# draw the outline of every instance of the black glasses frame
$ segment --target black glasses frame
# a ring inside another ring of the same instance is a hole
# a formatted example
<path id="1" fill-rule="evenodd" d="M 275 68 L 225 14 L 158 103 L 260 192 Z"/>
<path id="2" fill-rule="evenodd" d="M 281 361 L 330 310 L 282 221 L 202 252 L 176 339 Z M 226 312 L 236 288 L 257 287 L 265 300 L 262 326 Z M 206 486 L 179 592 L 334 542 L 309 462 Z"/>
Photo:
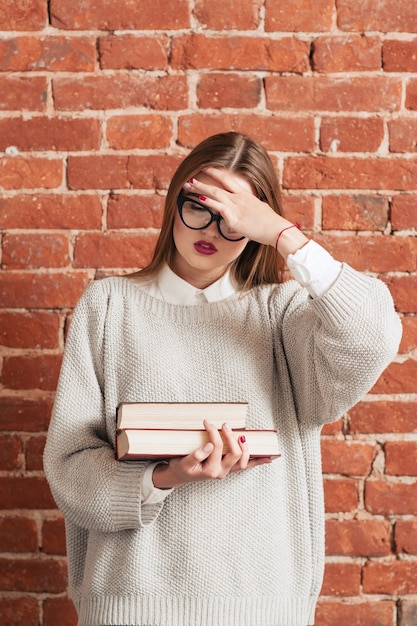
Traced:
<path id="1" fill-rule="evenodd" d="M 177 196 L 177 205 L 181 220 L 186 227 L 193 230 L 202 230 L 209 227 L 213 222 L 216 222 L 218 231 L 221 236 L 228 241 L 235 242 L 245 239 L 245 236 L 240 237 L 235 239 L 228 238 L 221 232 L 220 225 L 220 221 L 223 219 L 222 216 L 214 213 L 206 206 L 197 201 L 192 198 L 182 195 Z M 199 206 L 210 214 L 211 218 L 209 222 L 203 226 L 198 228 L 189 226 L 186 222 L 183 217 L 183 206 L 186 201 L 190 201 Z"/>

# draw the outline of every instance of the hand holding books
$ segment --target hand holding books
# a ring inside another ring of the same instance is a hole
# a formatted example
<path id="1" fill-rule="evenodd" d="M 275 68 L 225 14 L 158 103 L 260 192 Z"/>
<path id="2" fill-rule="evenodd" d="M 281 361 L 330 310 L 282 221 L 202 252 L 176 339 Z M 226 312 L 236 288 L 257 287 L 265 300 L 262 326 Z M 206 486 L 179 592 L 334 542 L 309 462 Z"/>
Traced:
<path id="1" fill-rule="evenodd" d="M 187 455 L 210 440 L 205 422 L 209 423 L 217 430 L 226 431 L 222 427 L 225 423 L 229 426 L 227 438 L 223 433 L 223 454 L 227 453 L 230 447 L 235 448 L 234 442 L 243 437 L 242 444 L 246 441 L 249 446 L 251 457 L 268 456 L 275 457 L 279 456 L 276 432 L 272 430 L 245 430 L 247 409 L 247 403 L 122 403 L 117 410 L 116 458 L 120 460 L 163 459 Z"/>
<path id="2" fill-rule="evenodd" d="M 187 456 L 171 458 L 168 464 L 157 465 L 153 473 L 153 482 L 155 487 L 162 489 L 167 489 L 180 486 L 186 483 L 225 478 L 229 473 L 245 470 L 258 465 L 272 462 L 272 456 L 261 456 L 251 459 L 249 447 L 241 434 L 237 439 L 235 433 L 224 423 L 220 431 L 213 425 L 205 420 L 204 425 L 208 440 L 205 444 L 197 448 Z M 250 431 L 253 433 L 261 431 Z"/>
<path id="3" fill-rule="evenodd" d="M 155 486 L 161 488 L 169 488 L 193 481 L 222 478 L 232 471 L 237 471 L 272 461 L 279 456 L 278 443 L 275 430 L 245 430 L 247 403 L 125 403 L 118 406 L 117 414 L 116 458 L 121 461 L 138 460 L 170 460 L 169 464 L 156 466 L 153 477 Z"/>

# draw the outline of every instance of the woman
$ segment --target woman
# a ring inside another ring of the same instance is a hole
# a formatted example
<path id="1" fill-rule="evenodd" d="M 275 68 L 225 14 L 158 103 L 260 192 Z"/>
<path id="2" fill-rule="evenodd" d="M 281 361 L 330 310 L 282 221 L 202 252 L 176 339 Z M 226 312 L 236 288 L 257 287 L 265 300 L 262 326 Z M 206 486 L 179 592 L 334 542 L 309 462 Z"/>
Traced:
<path id="1" fill-rule="evenodd" d="M 57 503 L 66 518 L 69 575 L 72 595 L 79 614 L 79 626 L 305 626 L 314 623 L 314 610 L 322 582 L 324 551 L 324 522 L 319 433 L 323 424 L 337 419 L 367 392 L 396 353 L 402 330 L 386 285 L 337 261 L 281 215 L 279 184 L 267 152 L 253 140 L 234 132 L 211 137 L 198 145 L 180 165 L 169 187 L 161 232 L 151 265 L 133 276 L 102 279 L 89 286 L 75 309 L 66 348 L 45 454 L 45 471 Z M 117 462 L 114 454 L 115 412 L 119 402 L 248 402 L 247 428 L 277 429 L 281 458 L 252 460 L 246 442 L 234 439 L 226 423 L 221 430 L 231 450 L 222 457 L 222 439 L 213 424 L 205 423 L 210 442 L 186 457 L 165 463 Z M 284 259 L 296 280 L 280 282 Z"/>

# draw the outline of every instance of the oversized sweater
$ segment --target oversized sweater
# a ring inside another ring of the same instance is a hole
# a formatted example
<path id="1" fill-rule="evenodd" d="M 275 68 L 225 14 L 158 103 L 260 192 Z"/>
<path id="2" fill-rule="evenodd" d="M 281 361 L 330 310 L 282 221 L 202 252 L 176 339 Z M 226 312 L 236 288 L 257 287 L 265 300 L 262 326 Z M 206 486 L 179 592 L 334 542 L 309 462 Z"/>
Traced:
<path id="1" fill-rule="evenodd" d="M 402 328 L 384 283 L 356 272 L 345 264 L 337 281 L 323 297 L 314 299 L 294 281 L 259 287 L 221 301 L 195 306 L 172 305 L 146 294 L 133 279 L 116 277 L 91 283 L 76 306 L 69 333 L 44 457 L 45 471 L 56 501 L 66 520 L 69 577 L 72 596 L 79 614 L 79 625 L 192 626 L 305 626 L 314 622 L 314 612 L 322 581 L 324 558 L 324 513 L 320 453 L 320 431 L 323 424 L 335 420 L 367 392 L 396 353 Z M 269 464 L 230 474 L 225 479 L 191 483 L 174 489 L 161 504 L 141 505 L 140 485 L 146 462 L 116 462 L 114 451 L 116 406 L 131 401 L 249 402 L 247 428 L 276 429 L 282 456 Z"/>

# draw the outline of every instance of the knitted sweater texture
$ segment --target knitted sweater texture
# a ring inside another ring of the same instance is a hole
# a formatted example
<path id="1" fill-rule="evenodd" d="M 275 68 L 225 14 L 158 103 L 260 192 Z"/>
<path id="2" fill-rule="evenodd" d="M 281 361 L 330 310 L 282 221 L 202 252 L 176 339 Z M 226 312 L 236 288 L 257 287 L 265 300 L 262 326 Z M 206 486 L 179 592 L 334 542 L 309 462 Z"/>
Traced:
<path id="1" fill-rule="evenodd" d="M 386 285 L 344 266 L 339 278 L 325 296 L 313 300 L 295 281 L 260 287 L 222 301 L 195 306 L 170 305 L 143 292 L 138 283 L 128 278 L 107 278 L 89 285 L 74 312 L 66 347 L 44 458 L 46 474 L 58 506 L 66 518 L 68 563 L 71 593 L 79 614 L 79 626 L 104 625 L 159 626 L 305 626 L 314 622 L 314 612 L 322 581 L 324 554 L 324 520 L 319 431 L 324 423 L 335 420 L 367 392 L 396 353 L 402 329 Z M 146 462 L 116 462 L 114 452 L 116 406 L 123 401 L 218 401 L 248 401 L 248 428 L 276 429 L 282 456 L 271 463 L 215 480 L 193 483 L 174 489 L 161 504 L 141 505 L 140 485 Z"/>

